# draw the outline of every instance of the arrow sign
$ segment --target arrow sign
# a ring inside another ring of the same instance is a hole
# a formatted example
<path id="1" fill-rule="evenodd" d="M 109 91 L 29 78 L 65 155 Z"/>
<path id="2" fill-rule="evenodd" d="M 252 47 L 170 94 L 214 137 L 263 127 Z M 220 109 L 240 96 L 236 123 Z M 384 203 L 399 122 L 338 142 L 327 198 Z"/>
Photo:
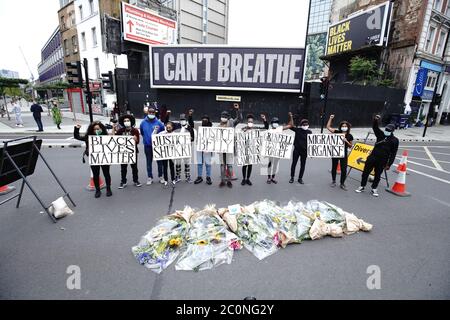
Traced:
<path id="1" fill-rule="evenodd" d="M 362 162 L 363 163 L 367 162 L 362 159 L 364 158 L 359 157 L 361 158 L 356 159 L 356 162 L 359 166 Z"/>
<path id="2" fill-rule="evenodd" d="M 134 24 L 130 19 L 127 23 L 127 24 L 129 27 L 129 31 L 131 34 L 132 30 L 132 26 L 134 26 Z"/>

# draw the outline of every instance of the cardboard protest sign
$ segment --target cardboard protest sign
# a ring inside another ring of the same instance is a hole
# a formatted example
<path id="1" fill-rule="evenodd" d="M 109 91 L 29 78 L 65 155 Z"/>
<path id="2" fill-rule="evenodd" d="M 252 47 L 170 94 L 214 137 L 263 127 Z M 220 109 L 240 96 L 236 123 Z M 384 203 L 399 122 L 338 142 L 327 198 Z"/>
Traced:
<path id="1" fill-rule="evenodd" d="M 89 138 L 89 165 L 107 165 L 130 164 L 136 163 L 136 144 L 133 136 L 113 136 L 105 135 L 97 136 L 91 135 Z"/>
<path id="2" fill-rule="evenodd" d="M 261 163 L 262 139 L 263 134 L 265 131 L 254 129 L 256 130 L 249 130 L 245 132 L 244 131 L 236 132 L 235 137 L 235 142 L 236 154 L 234 158 L 235 163 L 239 166 L 252 165 Z"/>
<path id="3" fill-rule="evenodd" d="M 191 137 L 189 133 L 173 133 L 169 134 L 156 134 L 152 135 L 153 160 L 179 159 L 186 158 L 191 158 L 192 154 L 191 141 Z"/>
<path id="4" fill-rule="evenodd" d="M 345 157 L 345 134 L 307 134 L 307 151 L 308 157 L 321 158 L 341 158 Z"/>
<path id="5" fill-rule="evenodd" d="M 268 131 L 264 133 L 262 140 L 263 141 L 262 146 L 262 157 L 273 157 L 283 159 L 290 159 L 291 157 L 292 150 L 294 139 L 294 135 L 278 132 Z"/>
<path id="6" fill-rule="evenodd" d="M 196 146 L 196 150 L 202 152 L 227 153 L 234 153 L 234 128 L 224 127 L 205 127 L 201 126 L 198 130 Z"/>
<path id="7" fill-rule="evenodd" d="M 357 170 L 362 171 L 364 170 L 365 163 L 368 157 L 372 151 L 374 147 L 374 146 L 357 142 L 353 147 L 348 157 L 348 166 Z M 374 175 L 374 170 L 372 170 L 371 175 Z"/>

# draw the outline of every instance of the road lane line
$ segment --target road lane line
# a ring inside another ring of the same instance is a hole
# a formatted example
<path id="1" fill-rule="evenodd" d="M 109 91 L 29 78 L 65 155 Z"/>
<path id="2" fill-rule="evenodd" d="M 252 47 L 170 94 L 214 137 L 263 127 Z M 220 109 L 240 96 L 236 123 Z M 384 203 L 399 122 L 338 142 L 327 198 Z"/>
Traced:
<path id="1" fill-rule="evenodd" d="M 431 153 L 428 148 L 429 147 L 424 147 L 424 149 L 426 152 L 428 156 L 438 170 L 443 170 L 443 168 L 441 166 Z"/>
<path id="2" fill-rule="evenodd" d="M 426 165 L 412 161 L 408 160 L 408 163 L 410 163 L 420 166 L 435 170 L 440 172 L 444 172 L 445 173 L 450 174 L 450 172 L 442 169 L 442 170 L 436 168 L 431 166 Z M 401 157 L 399 156 L 395 157 L 398 159 L 401 159 Z"/>
<path id="3" fill-rule="evenodd" d="M 450 208 L 450 203 L 448 203 L 446 202 L 433 197 L 428 197 L 436 201 L 437 202 L 441 203 L 442 204 L 445 206 L 446 206 Z"/>
<path id="4" fill-rule="evenodd" d="M 438 181 L 446 183 L 450 185 L 450 181 L 439 178 L 422 172 L 414 170 L 415 169 L 407 169 L 407 170 L 418 174 L 421 175 L 425 176 Z"/>

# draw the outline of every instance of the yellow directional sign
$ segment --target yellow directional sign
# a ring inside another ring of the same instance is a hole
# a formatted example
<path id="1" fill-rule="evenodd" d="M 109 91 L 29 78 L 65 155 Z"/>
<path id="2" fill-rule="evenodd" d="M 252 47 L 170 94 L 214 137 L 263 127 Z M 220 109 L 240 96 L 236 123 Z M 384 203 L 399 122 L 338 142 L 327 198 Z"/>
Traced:
<path id="1" fill-rule="evenodd" d="M 348 166 L 357 170 L 362 171 L 364 170 L 364 166 L 367 158 L 370 154 L 374 147 L 374 146 L 358 142 L 354 146 L 351 151 L 348 157 Z M 371 175 L 374 175 L 374 169 L 371 173 Z"/>

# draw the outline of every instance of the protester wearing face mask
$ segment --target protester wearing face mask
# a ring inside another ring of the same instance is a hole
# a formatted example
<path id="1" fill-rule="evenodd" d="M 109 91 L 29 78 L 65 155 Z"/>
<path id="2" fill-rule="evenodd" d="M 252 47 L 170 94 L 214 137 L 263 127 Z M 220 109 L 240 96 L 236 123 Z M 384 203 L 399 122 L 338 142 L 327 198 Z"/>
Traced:
<path id="1" fill-rule="evenodd" d="M 203 182 L 203 166 L 205 163 L 206 171 L 206 182 L 209 186 L 210 185 L 212 184 L 211 175 L 211 163 L 212 153 L 210 152 L 202 152 L 198 151 L 196 152 L 197 162 L 197 168 L 198 176 L 196 180 L 195 179 L 194 184 L 198 184 Z M 203 115 L 201 121 L 201 126 L 206 127 L 212 127 L 212 123 L 208 115 Z"/>
<path id="2" fill-rule="evenodd" d="M 161 161 L 163 165 L 164 183 L 164 187 L 167 187 L 168 183 L 168 168 L 170 168 L 170 172 L 172 184 L 173 187 L 176 183 L 175 176 L 174 160 L 170 159 L 165 159 L 167 160 L 161 160 Z M 165 127 L 165 130 L 160 133 L 161 134 L 173 134 L 174 130 L 174 123 L 168 121 Z"/>
<path id="3" fill-rule="evenodd" d="M 374 117 L 373 126 L 373 130 L 377 139 L 374 148 L 366 160 L 366 161 L 362 175 L 361 186 L 355 191 L 358 193 L 364 192 L 365 188 L 369 176 L 373 169 L 375 172 L 374 180 L 372 184 L 372 196 L 378 197 L 379 195 L 377 189 L 383 169 L 387 171 L 394 162 L 398 149 L 399 141 L 393 134 L 396 125 L 388 124 L 383 132 L 379 127 L 380 116 L 378 115 Z"/>
<path id="4" fill-rule="evenodd" d="M 293 157 L 291 165 L 291 177 L 288 183 L 294 183 L 295 171 L 299 157 L 300 159 L 300 170 L 298 178 L 298 183 L 304 184 L 303 179 L 306 163 L 307 155 L 307 135 L 313 133 L 309 128 L 309 123 L 307 119 L 302 119 L 299 123 L 299 119 L 297 115 L 295 123 L 295 126 L 291 127 L 291 130 L 295 132 L 294 144 Z"/>
<path id="5" fill-rule="evenodd" d="M 140 132 L 143 138 L 144 149 L 146 157 L 147 167 L 147 173 L 148 177 L 147 181 L 147 185 L 151 185 L 153 182 L 152 161 L 153 161 L 152 135 L 164 131 L 164 125 L 161 121 L 156 118 L 156 111 L 153 107 L 149 107 L 147 117 L 141 122 L 140 127 Z M 163 177 L 163 165 L 161 161 L 157 161 L 158 172 L 158 176 L 160 180 L 160 183 L 164 184 L 166 182 Z"/>
<path id="6" fill-rule="evenodd" d="M 135 127 L 135 120 L 134 116 L 126 114 L 119 118 L 119 123 L 121 127 L 116 131 L 117 126 L 113 126 L 113 134 L 118 135 L 133 136 L 136 144 L 136 164 L 130 164 L 132 170 L 133 182 L 136 187 L 142 186 L 138 179 L 138 146 L 140 139 L 140 135 L 139 131 Z M 121 189 L 125 188 L 127 185 L 127 170 L 128 164 L 121 164 L 121 182 L 118 188 Z"/>
<path id="7" fill-rule="evenodd" d="M 85 161 L 84 156 L 89 156 L 89 135 L 96 135 L 98 136 L 103 135 L 108 135 L 106 127 L 99 121 L 95 121 L 89 125 L 85 136 L 80 136 L 80 131 L 81 125 L 77 124 L 74 128 L 74 138 L 81 141 L 85 141 L 86 148 L 84 152 L 83 159 L 83 164 Z M 98 166 L 90 166 L 93 174 L 93 179 L 96 191 L 95 194 L 95 198 L 99 198 L 101 195 L 99 176 L 100 176 L 100 168 L 102 169 L 106 185 L 107 191 L 106 196 L 108 197 L 112 196 L 111 186 L 110 165 L 104 165 Z"/>
<path id="8" fill-rule="evenodd" d="M 188 116 L 187 120 L 185 114 L 180 114 L 179 123 L 180 127 L 174 129 L 182 133 L 190 133 L 191 139 L 191 144 L 194 140 L 195 136 L 194 131 L 194 126 L 193 117 L 194 109 L 189 109 Z M 191 159 L 184 158 L 186 159 L 179 159 L 175 160 L 176 174 L 175 182 L 178 183 L 181 179 L 181 175 L 182 167 L 184 167 L 185 178 L 187 183 L 192 183 L 190 171 L 190 165 Z"/>
<path id="9" fill-rule="evenodd" d="M 288 113 L 289 120 L 288 124 L 285 126 L 280 125 L 279 120 L 277 117 L 272 118 L 271 123 L 271 127 L 269 128 L 269 132 L 275 132 L 279 133 L 283 132 L 283 130 L 291 129 L 293 125 L 293 116 L 291 112 Z M 275 180 L 275 176 L 277 171 L 278 171 L 279 158 L 273 157 L 269 157 L 268 170 L 268 175 L 267 184 L 271 184 L 272 183 L 277 184 L 277 180 Z"/>
<path id="10" fill-rule="evenodd" d="M 221 181 L 218 187 L 223 187 L 226 185 L 230 188 L 232 188 L 232 184 L 231 180 L 233 167 L 232 168 L 233 158 L 233 153 L 223 153 L 218 155 L 220 159 L 221 177 Z M 235 118 L 231 118 L 229 112 L 225 111 L 222 112 L 221 115 L 219 127 L 236 127 L 239 122 L 242 121 L 242 113 L 239 108 L 239 104 L 233 104 L 233 109 L 235 113 Z M 227 172 L 228 170 L 228 176 Z"/>
<path id="11" fill-rule="evenodd" d="M 254 118 L 253 114 L 248 114 L 247 117 L 247 125 L 242 130 L 245 132 L 249 130 L 260 129 L 269 129 L 269 124 L 265 115 L 261 113 L 261 120 L 263 121 L 264 125 L 265 126 L 255 126 L 254 123 Z M 250 178 L 252 171 L 252 165 L 244 165 L 242 168 L 242 173 L 243 179 L 241 183 L 241 185 L 247 185 L 251 186 L 252 184 L 250 180 Z"/>
<path id="12" fill-rule="evenodd" d="M 330 115 L 327 125 L 327 129 L 332 133 L 341 134 L 345 134 L 344 142 L 345 142 L 344 154 L 344 158 L 332 158 L 332 171 L 331 169 L 332 180 L 331 187 L 336 187 L 336 181 L 337 167 L 340 161 L 341 170 L 340 183 L 340 188 L 347 191 L 345 184 L 346 177 L 347 171 L 347 166 L 348 148 L 352 148 L 353 137 L 350 133 L 350 125 L 347 121 L 343 121 L 339 124 L 339 128 L 335 129 L 331 127 L 332 121 L 334 119 L 334 115 Z"/>

